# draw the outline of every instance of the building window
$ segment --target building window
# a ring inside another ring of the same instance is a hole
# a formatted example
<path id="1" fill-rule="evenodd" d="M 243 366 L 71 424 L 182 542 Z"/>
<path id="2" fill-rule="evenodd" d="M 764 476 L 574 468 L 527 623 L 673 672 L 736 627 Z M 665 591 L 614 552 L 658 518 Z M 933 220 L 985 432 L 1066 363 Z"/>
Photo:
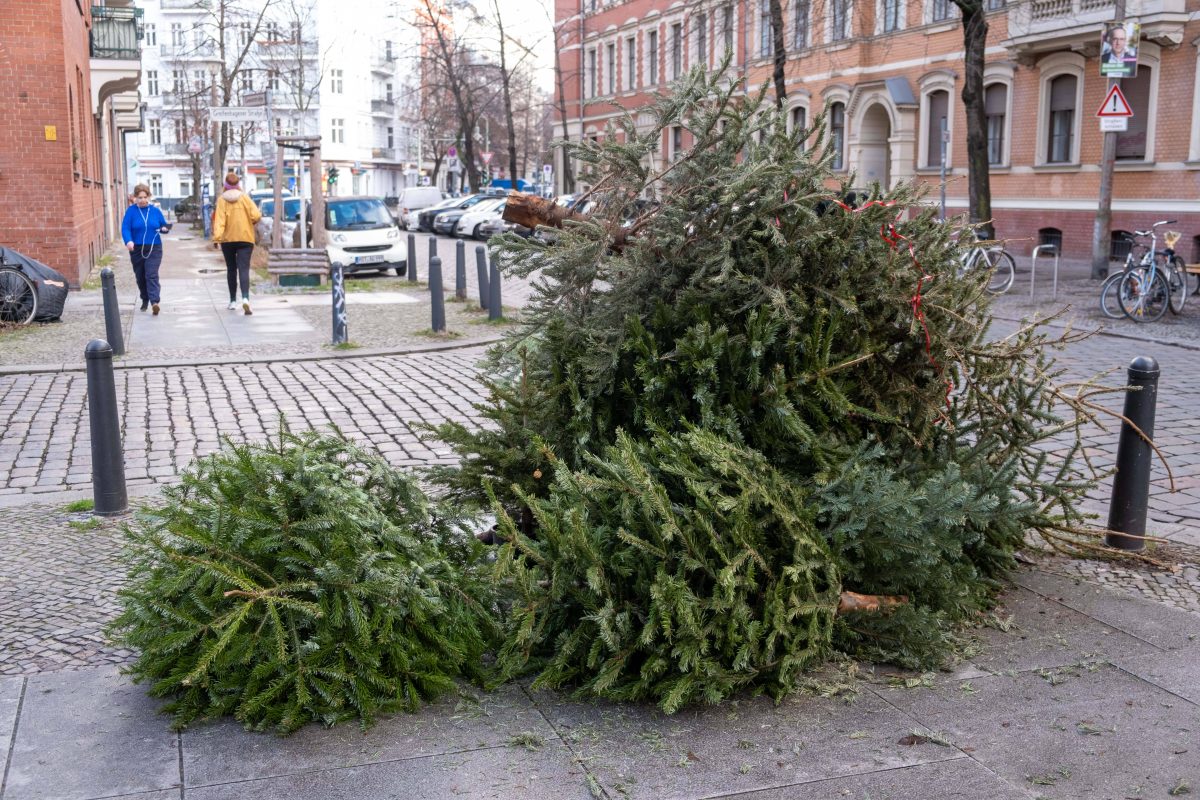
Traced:
<path id="1" fill-rule="evenodd" d="M 300 22 L 297 19 L 290 22 L 290 35 L 289 42 L 295 44 L 301 43 L 302 39 Z"/>
<path id="2" fill-rule="evenodd" d="M 387 40 L 384 42 L 385 46 L 385 60 L 390 61 L 394 61 L 393 40 Z"/>
<path id="3" fill-rule="evenodd" d="M 184 72 L 181 70 L 172 70 L 172 91 L 177 94 L 182 94 L 185 90 L 185 83 Z"/>
<path id="4" fill-rule="evenodd" d="M 385 82 L 385 101 L 389 103 L 394 102 L 394 88 L 392 82 Z"/>
<path id="5" fill-rule="evenodd" d="M 830 145 L 833 152 L 833 158 L 831 166 L 832 170 L 843 170 L 845 166 L 844 154 L 845 134 L 845 105 L 839 101 L 830 105 L 829 118 L 829 125 Z"/>
<path id="6" fill-rule="evenodd" d="M 607 89 L 607 94 L 612 95 L 616 93 L 616 44 L 606 44 L 605 77 L 605 81 Z"/>
<path id="7" fill-rule="evenodd" d="M 830 41 L 839 41 L 849 38 L 850 4 L 851 0 L 828 0 L 830 7 Z"/>
<path id="8" fill-rule="evenodd" d="M 926 129 L 926 166 L 933 167 L 941 164 L 943 142 L 943 131 L 949 131 L 949 92 L 945 90 L 938 90 L 927 93 L 926 98 L 926 105 L 927 109 L 925 117 Z M 949 156 L 947 151 L 947 161 Z"/>
<path id="9" fill-rule="evenodd" d="M 596 69 L 597 63 L 596 51 L 594 48 L 587 51 L 587 59 L 584 79 L 585 81 L 585 89 L 584 93 L 585 97 L 590 98 L 596 96 Z"/>
<path id="10" fill-rule="evenodd" d="M 791 129 L 794 134 L 802 131 L 807 127 L 806 117 L 807 109 L 801 106 L 792 109 L 790 117 L 791 125 Z"/>
<path id="11" fill-rule="evenodd" d="M 635 37 L 631 37 L 626 40 L 626 80 L 624 85 L 627 91 L 631 91 L 637 86 L 637 43 Z"/>
<path id="12" fill-rule="evenodd" d="M 186 40 L 184 32 L 181 23 L 171 23 L 171 46 L 177 48 L 185 46 Z"/>
<path id="13" fill-rule="evenodd" d="M 949 0 L 931 0 L 931 21 L 936 22 L 950 19 L 953 13 L 953 3 Z"/>
<path id="14" fill-rule="evenodd" d="M 148 23 L 144 25 L 144 33 L 143 40 L 146 46 L 153 47 L 157 45 L 156 24 L 154 23 Z"/>
<path id="15" fill-rule="evenodd" d="M 253 91 L 253 74 L 251 69 L 243 69 L 239 75 L 241 91 L 245 93 Z"/>
<path id="16" fill-rule="evenodd" d="M 1047 163 L 1072 163 L 1073 140 L 1077 79 L 1074 75 L 1061 75 L 1051 80 L 1049 86 L 1050 94 Z"/>
<path id="17" fill-rule="evenodd" d="M 683 57 L 682 53 L 683 43 L 683 28 L 682 23 L 673 23 L 670 28 L 671 39 L 670 46 L 671 47 L 670 54 L 671 79 L 676 79 L 681 75 L 683 68 Z"/>
<path id="18" fill-rule="evenodd" d="M 759 7 L 759 53 L 760 57 L 768 57 L 772 55 L 773 51 L 773 40 L 770 9 L 770 0 L 760 0 Z"/>
<path id="19" fill-rule="evenodd" d="M 280 89 L 280 76 L 278 70 L 270 69 L 268 72 L 268 90 L 277 91 Z"/>
<path id="20" fill-rule="evenodd" d="M 1148 149 L 1148 110 L 1152 89 L 1151 76 L 1154 69 L 1142 63 L 1138 67 L 1137 75 L 1133 78 L 1125 78 L 1121 80 L 1122 90 L 1128 100 L 1133 116 L 1129 118 L 1126 132 L 1117 132 L 1116 159 L 1121 160 L 1146 160 Z"/>
<path id="21" fill-rule="evenodd" d="M 341 69 L 332 69 L 330 72 L 330 91 L 334 94 L 342 94 L 344 90 L 344 71 Z"/>
<path id="22" fill-rule="evenodd" d="M 162 143 L 161 122 L 157 119 L 150 119 L 148 122 L 148 129 L 150 144 L 155 145 L 159 145 Z"/>
<path id="23" fill-rule="evenodd" d="M 151 174 L 149 181 L 152 196 L 157 197 L 162 196 L 163 190 L 163 179 L 161 174 Z"/>
<path id="24" fill-rule="evenodd" d="M 988 161 L 989 165 L 1003 165 L 1005 161 L 1005 138 L 1006 116 L 1008 100 L 1008 87 L 1004 84 L 991 84 L 985 88 L 984 99 L 986 122 Z"/>
<path id="25" fill-rule="evenodd" d="M 176 143 L 185 143 L 189 140 L 186 122 L 182 119 L 176 119 L 174 122 L 174 138 Z"/>
<path id="26" fill-rule="evenodd" d="M 1038 234 L 1038 246 L 1049 245 L 1055 247 L 1060 253 L 1062 250 L 1062 230 L 1050 227 L 1039 229 Z"/>
<path id="27" fill-rule="evenodd" d="M 696 55 L 696 63 L 703 65 L 706 69 L 709 65 L 708 42 L 707 38 L 708 30 L 708 20 L 706 12 L 702 11 L 695 16 Z"/>
<path id="28" fill-rule="evenodd" d="M 271 21 L 266 22 L 266 40 L 269 42 L 276 42 L 280 41 L 279 27 L 277 22 Z"/>
<path id="29" fill-rule="evenodd" d="M 721 9 L 722 17 L 722 37 L 724 50 L 727 52 L 735 52 L 734 27 L 734 9 L 732 5 L 726 5 Z"/>
<path id="30" fill-rule="evenodd" d="M 990 11 L 1000 10 L 1006 7 L 1006 0 L 987 0 L 987 10 Z"/>
<path id="31" fill-rule="evenodd" d="M 334 143 L 344 143 L 345 128 L 344 127 L 344 119 L 331 119 L 331 141 Z"/>
<path id="32" fill-rule="evenodd" d="M 197 69 L 193 71 L 193 85 L 197 92 L 203 92 L 207 89 L 208 83 L 208 74 L 205 70 Z"/>
<path id="33" fill-rule="evenodd" d="M 679 126 L 673 126 L 670 130 L 670 154 L 671 160 L 676 160 L 681 156 L 683 149 L 683 144 L 682 135 L 683 129 Z"/>
<path id="34" fill-rule="evenodd" d="M 882 0 L 882 29 L 884 33 L 893 32 L 900 29 L 901 25 L 901 4 L 900 0 Z"/>
<path id="35" fill-rule="evenodd" d="M 192 194 L 192 182 L 190 178 L 180 178 L 180 197 L 190 197 Z"/>
<path id="36" fill-rule="evenodd" d="M 394 147 L 394 127 L 386 127 L 386 146 L 390 149 Z"/>
<path id="37" fill-rule="evenodd" d="M 810 5 L 810 0 L 794 0 L 794 47 L 798 49 L 809 47 Z"/>
<path id="38" fill-rule="evenodd" d="M 147 96 L 159 96 L 159 91 L 158 72 L 155 70 L 148 70 L 146 73 L 146 80 Z"/>
<path id="39" fill-rule="evenodd" d="M 659 81 L 658 70 L 659 52 L 658 35 L 658 31 L 649 31 L 647 37 L 648 60 L 647 67 L 647 81 L 650 86 L 657 85 Z"/>

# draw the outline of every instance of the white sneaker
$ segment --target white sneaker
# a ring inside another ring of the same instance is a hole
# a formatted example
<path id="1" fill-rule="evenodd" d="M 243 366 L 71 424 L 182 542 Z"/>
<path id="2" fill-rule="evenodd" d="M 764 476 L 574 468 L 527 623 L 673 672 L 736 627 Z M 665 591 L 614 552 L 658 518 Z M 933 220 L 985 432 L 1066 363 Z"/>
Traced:
<path id="1" fill-rule="evenodd" d="M 227 310 L 236 310 L 237 306 L 237 302 L 234 300 L 230 300 L 227 306 Z"/>
<path id="2" fill-rule="evenodd" d="M 252 312 L 249 299 L 247 298 L 243 298 L 241 305 L 244 315 L 252 315 Z"/>

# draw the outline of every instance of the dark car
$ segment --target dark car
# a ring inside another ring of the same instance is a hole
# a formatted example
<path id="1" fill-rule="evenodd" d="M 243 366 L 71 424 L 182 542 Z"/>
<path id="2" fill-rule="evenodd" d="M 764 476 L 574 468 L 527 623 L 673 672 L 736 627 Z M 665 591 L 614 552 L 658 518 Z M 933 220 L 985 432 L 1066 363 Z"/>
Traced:
<path id="1" fill-rule="evenodd" d="M 417 231 L 432 231 L 435 218 L 443 212 L 465 209 L 485 199 L 485 195 L 475 194 L 458 198 L 459 202 L 444 207 L 433 207 L 421 211 L 418 217 Z"/>

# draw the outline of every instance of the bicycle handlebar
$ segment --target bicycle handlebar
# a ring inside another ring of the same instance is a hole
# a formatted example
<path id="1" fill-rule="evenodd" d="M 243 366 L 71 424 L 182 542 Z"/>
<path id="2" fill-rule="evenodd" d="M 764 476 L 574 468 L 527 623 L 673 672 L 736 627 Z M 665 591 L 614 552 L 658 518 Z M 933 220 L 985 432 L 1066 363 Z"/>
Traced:
<path id="1" fill-rule="evenodd" d="M 1156 223 L 1151 227 L 1156 228 L 1163 225 L 1173 224 L 1177 224 L 1177 220 L 1165 220 Z"/>

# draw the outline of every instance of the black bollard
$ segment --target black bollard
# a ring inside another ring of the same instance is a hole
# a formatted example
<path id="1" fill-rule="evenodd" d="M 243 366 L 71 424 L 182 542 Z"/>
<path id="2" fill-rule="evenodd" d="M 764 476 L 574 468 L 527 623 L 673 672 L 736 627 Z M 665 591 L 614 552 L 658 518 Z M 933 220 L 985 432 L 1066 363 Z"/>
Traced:
<path id="1" fill-rule="evenodd" d="M 461 240 L 456 240 L 456 264 L 455 287 L 455 297 L 459 300 L 465 300 L 467 296 L 466 281 L 465 254 L 465 243 Z"/>
<path id="2" fill-rule="evenodd" d="M 409 233 L 407 237 L 407 277 L 410 283 L 414 283 L 418 282 L 416 260 L 416 239 L 414 234 Z"/>
<path id="3" fill-rule="evenodd" d="M 1150 470 L 1153 454 L 1152 446 L 1133 426 L 1148 438 L 1153 438 L 1158 379 L 1160 375 L 1159 365 L 1154 358 L 1142 356 L 1133 360 L 1128 368 L 1128 386 L 1139 387 L 1136 391 L 1127 391 L 1123 413 L 1128 422 L 1122 422 L 1110 506 L 1106 544 L 1122 550 L 1139 551 L 1143 549 L 1148 503 Z"/>
<path id="4" fill-rule="evenodd" d="M 95 339 L 86 344 L 85 354 L 93 481 L 94 513 L 103 516 L 111 516 L 126 512 L 128 508 L 123 455 L 113 367 L 113 349 L 105 340 Z"/>
<path id="5" fill-rule="evenodd" d="M 342 344 L 348 341 L 348 325 L 343 268 L 341 264 L 334 264 L 331 268 L 332 314 L 332 344 L 337 345 Z"/>
<path id="6" fill-rule="evenodd" d="M 430 260 L 428 281 L 431 294 L 432 316 L 432 331 L 437 332 L 444 332 L 446 328 L 444 297 L 441 268 L 441 259 L 434 255 Z"/>
<path id="7" fill-rule="evenodd" d="M 124 355 L 125 351 L 117 291 L 115 284 L 115 275 L 111 268 L 106 267 L 101 270 L 102 294 L 106 334 L 107 339 L 114 355 Z"/>
<path id="8" fill-rule="evenodd" d="M 432 258 L 437 256 L 437 240 L 435 235 L 431 234 L 428 241 L 429 247 L 429 257 Z"/>
<path id="9" fill-rule="evenodd" d="M 485 248 L 483 245 L 477 245 L 476 250 L 477 274 L 479 297 L 479 305 L 481 309 L 487 309 L 489 290 L 488 271 Z"/>
<path id="10" fill-rule="evenodd" d="M 490 320 L 497 320 L 502 318 L 502 305 L 500 276 L 498 268 L 493 258 L 490 269 L 489 284 L 488 316 Z"/>

